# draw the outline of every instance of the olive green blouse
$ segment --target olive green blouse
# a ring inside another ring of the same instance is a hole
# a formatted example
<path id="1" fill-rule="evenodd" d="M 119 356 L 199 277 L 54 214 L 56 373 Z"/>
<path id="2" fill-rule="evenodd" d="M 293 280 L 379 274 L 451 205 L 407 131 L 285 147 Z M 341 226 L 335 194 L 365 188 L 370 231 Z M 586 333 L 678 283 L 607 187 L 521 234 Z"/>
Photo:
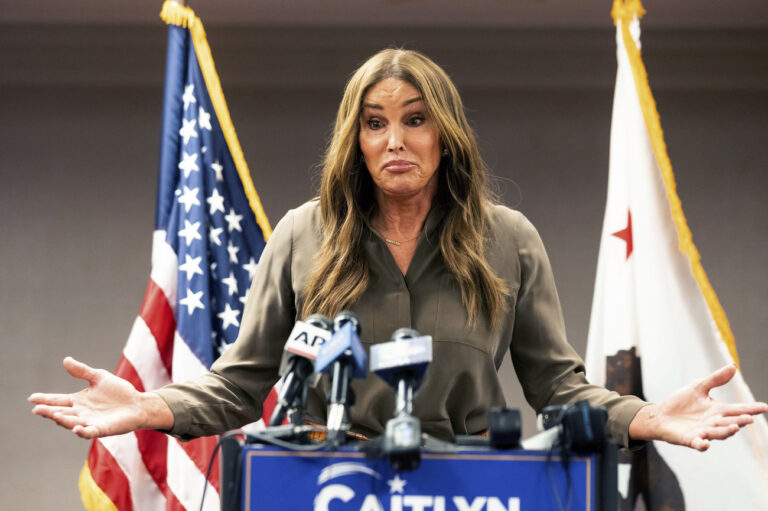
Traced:
<path id="1" fill-rule="evenodd" d="M 458 285 L 442 259 L 437 238 L 443 215 L 441 207 L 432 207 L 406 275 L 401 273 L 383 239 L 369 229 L 363 243 L 370 265 L 370 284 L 361 298 L 350 308 L 360 318 L 363 346 L 389 341 L 393 331 L 407 326 L 433 338 L 433 358 L 414 403 L 414 415 L 421 419 L 423 432 L 448 440 L 456 435 L 480 433 L 487 428 L 487 413 L 490 407 L 505 405 L 498 371 L 508 351 L 528 402 L 538 413 L 544 406 L 586 399 L 609 410 L 607 429 L 612 441 L 627 446 L 629 423 L 645 402 L 633 396 L 623 396 L 587 382 L 582 360 L 566 340 L 564 324 L 550 264 L 537 231 L 521 213 L 499 205 L 489 207 L 488 262 L 510 290 L 508 314 L 495 329 L 482 317 L 470 328 Z M 156 391 L 169 405 L 176 420 L 170 433 L 184 439 L 219 433 L 259 419 L 263 401 L 278 378 L 278 368 L 285 342 L 303 305 L 303 287 L 322 243 L 320 205 L 314 200 L 288 212 L 278 224 L 263 253 L 248 296 L 237 342 L 213 364 L 210 372 L 194 382 L 171 385 Z M 366 379 L 352 382 L 357 400 L 350 413 L 352 430 L 371 437 L 380 434 L 394 410 L 394 390 L 371 373 Z M 317 388 L 309 391 L 307 420 L 326 423 L 325 393 L 329 383 L 324 376 Z"/>

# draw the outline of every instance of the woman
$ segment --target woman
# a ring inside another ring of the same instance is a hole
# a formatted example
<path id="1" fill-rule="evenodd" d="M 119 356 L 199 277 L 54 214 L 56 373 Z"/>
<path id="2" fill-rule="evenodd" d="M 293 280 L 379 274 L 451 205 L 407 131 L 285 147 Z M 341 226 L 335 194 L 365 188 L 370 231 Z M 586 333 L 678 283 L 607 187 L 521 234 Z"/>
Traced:
<path id="1" fill-rule="evenodd" d="M 585 379 L 582 361 L 566 341 L 563 322 L 550 266 L 540 239 L 532 225 L 519 213 L 493 203 L 486 188 L 485 167 L 456 89 L 444 71 L 420 53 L 401 50 L 383 50 L 360 67 L 347 84 L 325 159 L 319 199 L 291 211 L 280 221 L 263 255 L 249 295 L 238 342 L 213 365 L 211 372 L 194 383 L 174 384 L 154 392 L 140 393 L 122 379 L 67 358 L 64 363 L 71 375 L 88 380 L 90 388 L 75 394 L 33 394 L 34 411 L 86 438 L 123 433 L 139 428 L 161 429 L 183 438 L 219 433 L 259 418 L 262 402 L 275 381 L 284 342 L 295 320 L 318 312 L 329 316 L 348 308 L 360 317 L 364 342 L 384 342 L 399 327 L 408 326 L 433 337 L 433 361 L 414 405 L 414 414 L 421 419 L 424 432 L 443 438 L 485 431 L 487 409 L 504 403 L 497 371 L 509 350 L 528 401 L 537 411 L 545 406 L 586 399 L 609 410 L 608 433 L 619 444 L 655 438 L 705 451 L 711 439 L 726 439 L 768 408 L 765 403 L 723 405 L 708 398 L 709 390 L 730 380 L 736 368 L 727 366 L 656 405 L 590 385 Z M 353 432 L 368 436 L 381 433 L 394 408 L 393 391 L 375 376 L 353 383 L 358 399 L 350 414 Z M 325 389 L 322 384 L 309 395 L 307 417 L 311 422 L 325 423 Z"/>

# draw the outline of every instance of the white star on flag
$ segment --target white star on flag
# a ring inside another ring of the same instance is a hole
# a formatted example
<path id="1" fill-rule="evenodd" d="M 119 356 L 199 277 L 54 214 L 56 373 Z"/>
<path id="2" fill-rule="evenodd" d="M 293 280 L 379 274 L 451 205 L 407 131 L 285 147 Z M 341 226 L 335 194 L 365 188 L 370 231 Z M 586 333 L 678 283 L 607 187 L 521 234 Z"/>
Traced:
<path id="1" fill-rule="evenodd" d="M 404 493 L 404 487 L 407 481 L 400 479 L 398 474 L 395 474 L 394 479 L 386 481 L 390 488 L 390 493 L 400 493 L 400 494 Z"/>
<path id="2" fill-rule="evenodd" d="M 184 171 L 184 177 L 188 178 L 192 171 L 199 171 L 199 168 L 196 162 L 198 154 L 197 153 L 189 154 L 183 151 L 183 161 L 179 163 L 178 168 Z"/>
<path id="3" fill-rule="evenodd" d="M 205 129 L 211 132 L 212 128 L 210 121 L 211 114 L 205 112 L 203 108 L 199 107 L 198 117 L 199 121 L 199 125 L 201 129 Z"/>
<path id="4" fill-rule="evenodd" d="M 205 309 L 205 308 L 201 300 L 204 291 L 193 292 L 187 287 L 187 296 L 179 301 L 180 304 L 186 306 L 188 309 L 188 314 L 191 315 L 197 308 L 201 309 Z"/>
<path id="5" fill-rule="evenodd" d="M 227 303 L 223 312 L 216 315 L 224 322 L 222 327 L 225 331 L 229 326 L 234 326 L 239 327 L 239 321 L 237 317 L 240 313 L 240 310 L 236 309 L 232 309 L 228 303 Z"/>
<path id="6" fill-rule="evenodd" d="M 237 246 L 233 245 L 231 241 L 228 242 L 227 250 L 229 254 L 231 264 L 232 263 L 238 263 L 237 253 L 241 250 Z"/>
<path id="7" fill-rule="evenodd" d="M 227 285 L 228 289 L 228 294 L 230 295 L 237 294 L 238 290 L 238 286 L 236 278 L 234 276 L 233 272 L 229 272 L 229 277 L 221 279 L 221 282 L 226 285 Z"/>
<path id="8" fill-rule="evenodd" d="M 239 297 L 239 301 L 243 304 L 244 304 L 247 302 L 248 296 L 250 289 L 247 289 L 245 294 L 243 296 Z"/>
<path id="9" fill-rule="evenodd" d="M 218 210 L 225 214 L 224 203 L 224 196 L 221 195 L 215 187 L 210 197 L 205 200 L 210 205 L 210 215 L 215 214 Z"/>
<path id="10" fill-rule="evenodd" d="M 244 265 L 243 264 L 243 269 L 247 271 L 251 280 L 254 276 L 258 265 L 253 257 L 251 257 L 248 263 Z"/>
<path id="11" fill-rule="evenodd" d="M 230 344 L 225 343 L 220 345 L 217 348 L 220 354 L 220 355 L 224 353 L 232 347 L 234 343 Z"/>
<path id="12" fill-rule="evenodd" d="M 233 208 L 230 208 L 230 213 L 224 217 L 228 224 L 228 228 L 229 232 L 236 230 L 242 232 L 242 229 L 240 223 L 243 217 L 244 216 L 236 214 Z"/>
<path id="13" fill-rule="evenodd" d="M 202 275 L 203 273 L 200 267 L 200 263 L 202 259 L 202 256 L 193 258 L 188 254 L 185 254 L 185 263 L 179 266 L 179 270 L 187 273 L 187 280 L 189 280 L 196 274 Z"/>
<path id="14" fill-rule="evenodd" d="M 209 230 L 209 239 L 218 246 L 221 246 L 221 241 L 219 237 L 223 230 L 223 228 L 219 228 L 211 227 Z"/>
<path id="15" fill-rule="evenodd" d="M 194 94 L 194 84 L 188 84 L 185 88 L 184 93 L 182 97 L 184 107 L 185 112 L 189 105 L 196 102 Z"/>
<path id="16" fill-rule="evenodd" d="M 222 170 L 223 172 L 223 167 L 217 160 L 211 164 L 211 168 L 214 170 L 216 177 L 216 181 L 223 181 L 223 177 Z"/>
<path id="17" fill-rule="evenodd" d="M 184 237 L 186 242 L 186 246 L 189 246 L 193 240 L 202 240 L 200 233 L 198 231 L 200 224 L 200 222 L 191 223 L 185 219 L 185 228 L 181 230 L 177 233 L 180 237 Z"/>
<path id="18" fill-rule="evenodd" d="M 182 119 L 183 127 L 179 131 L 179 135 L 183 137 L 184 144 L 186 145 L 189 141 L 190 138 L 197 138 L 197 133 L 195 129 L 196 120 L 192 119 L 193 120 Z"/>
<path id="19" fill-rule="evenodd" d="M 197 197 L 198 188 L 189 189 L 187 186 L 183 186 L 184 190 L 182 196 L 178 198 L 178 202 L 184 205 L 186 214 L 190 212 L 189 211 L 193 205 L 200 205 L 200 201 Z"/>

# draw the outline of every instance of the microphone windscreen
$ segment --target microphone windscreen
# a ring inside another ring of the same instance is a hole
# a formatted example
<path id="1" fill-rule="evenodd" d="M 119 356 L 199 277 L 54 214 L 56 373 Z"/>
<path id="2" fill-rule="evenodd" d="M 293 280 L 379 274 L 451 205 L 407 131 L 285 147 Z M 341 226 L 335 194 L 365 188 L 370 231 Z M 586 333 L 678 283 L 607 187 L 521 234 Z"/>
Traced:
<path id="1" fill-rule="evenodd" d="M 313 314 L 306 318 L 305 322 L 309 324 L 328 331 L 331 332 L 333 328 L 331 321 L 325 316 L 321 314 Z"/>
<path id="2" fill-rule="evenodd" d="M 419 336 L 417 331 L 409 329 L 400 329 L 393 334 L 392 341 L 371 346 L 371 354 L 370 369 L 391 385 L 395 386 L 398 379 L 406 376 L 414 379 L 414 385 L 418 386 L 426 371 L 427 367 L 432 360 L 432 336 Z M 409 330 L 409 332 L 400 332 L 403 330 Z M 398 335 L 398 332 L 408 335 Z"/>
<path id="3" fill-rule="evenodd" d="M 367 360 L 367 356 L 357 333 L 357 330 L 352 322 L 345 322 L 342 327 L 332 335 L 331 339 L 322 346 L 317 356 L 315 367 L 317 372 L 330 372 L 334 362 L 340 359 L 352 360 L 354 369 L 353 377 L 360 378 L 364 378 L 366 374 Z"/>
<path id="4" fill-rule="evenodd" d="M 307 322 L 297 321 L 285 345 L 279 373 L 282 377 L 288 369 L 288 361 L 293 357 L 297 356 L 302 357 L 314 362 L 321 348 L 331 337 L 331 332 L 327 329 L 316 326 Z"/>
<path id="5" fill-rule="evenodd" d="M 345 324 L 350 323 L 353 325 L 353 328 L 358 336 L 360 335 L 361 331 L 360 323 L 358 317 L 353 312 L 349 311 L 342 311 L 335 316 L 333 322 L 333 331 L 336 332 L 340 330 Z"/>
<path id="6" fill-rule="evenodd" d="M 398 329 L 393 333 L 391 337 L 391 341 L 395 341 L 415 338 L 420 336 L 419 332 L 410 328 L 404 327 Z"/>

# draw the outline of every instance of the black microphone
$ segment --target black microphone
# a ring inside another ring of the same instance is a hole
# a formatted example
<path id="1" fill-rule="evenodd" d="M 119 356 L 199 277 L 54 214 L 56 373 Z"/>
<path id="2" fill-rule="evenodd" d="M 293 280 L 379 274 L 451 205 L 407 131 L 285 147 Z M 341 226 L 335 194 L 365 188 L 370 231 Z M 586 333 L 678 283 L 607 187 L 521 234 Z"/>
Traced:
<path id="1" fill-rule="evenodd" d="M 306 405 L 306 395 L 308 385 L 316 385 L 317 379 L 314 375 L 314 363 L 323 344 L 331 338 L 331 321 L 321 314 L 313 314 L 305 321 L 297 321 L 284 348 L 279 374 L 284 377 L 282 386 L 278 396 L 276 405 L 270 419 L 269 426 L 277 426 L 281 424 L 289 411 L 294 411 L 291 415 L 291 422 L 295 425 L 300 425 L 303 419 L 303 411 Z"/>
<path id="2" fill-rule="evenodd" d="M 354 403 L 354 393 L 351 388 L 350 383 L 352 378 L 364 378 L 366 374 L 366 368 L 367 356 L 359 339 L 360 329 L 359 321 L 354 313 L 347 311 L 343 311 L 334 318 L 334 333 L 330 340 L 322 346 L 316 360 L 316 371 L 331 374 L 331 386 L 328 397 L 327 441 L 331 447 L 337 447 L 346 441 L 346 433 L 350 427 L 348 415 L 350 406 Z"/>
<path id="3" fill-rule="evenodd" d="M 394 417 L 387 422 L 383 443 L 383 453 L 389 457 L 391 466 L 397 471 L 417 469 L 420 463 L 421 429 L 419 420 L 412 415 L 413 407 L 413 398 L 423 379 L 426 369 L 432 358 L 432 340 L 430 336 L 421 336 L 416 330 L 402 327 L 393 333 L 391 342 L 378 344 L 371 347 L 371 370 L 396 389 L 396 406 Z"/>

